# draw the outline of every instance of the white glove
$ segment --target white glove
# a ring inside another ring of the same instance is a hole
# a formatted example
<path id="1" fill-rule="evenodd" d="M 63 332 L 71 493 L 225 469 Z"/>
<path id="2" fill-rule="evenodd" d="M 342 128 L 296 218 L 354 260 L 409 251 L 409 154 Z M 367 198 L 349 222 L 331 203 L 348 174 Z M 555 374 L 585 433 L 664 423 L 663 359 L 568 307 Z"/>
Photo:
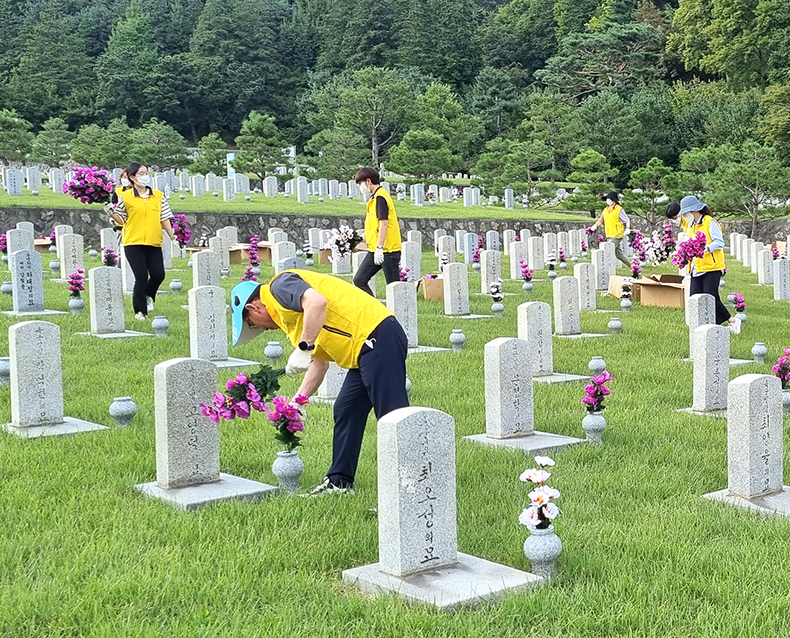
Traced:
<path id="1" fill-rule="evenodd" d="M 300 373 L 307 371 L 312 361 L 312 356 L 310 351 L 303 351 L 298 348 L 293 351 L 288 360 L 285 370 L 286 373 L 290 378 Z"/>
<path id="2" fill-rule="evenodd" d="M 377 247 L 375 250 L 374 255 L 374 261 L 375 265 L 382 265 L 384 261 L 384 253 L 382 248 Z"/>

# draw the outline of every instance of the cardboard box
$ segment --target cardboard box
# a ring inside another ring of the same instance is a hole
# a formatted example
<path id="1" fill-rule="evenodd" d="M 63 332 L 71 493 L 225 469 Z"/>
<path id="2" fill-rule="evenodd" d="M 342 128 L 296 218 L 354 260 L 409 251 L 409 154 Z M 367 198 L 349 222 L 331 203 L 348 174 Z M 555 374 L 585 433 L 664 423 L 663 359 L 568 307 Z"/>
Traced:
<path id="1" fill-rule="evenodd" d="M 773 243 L 775 244 L 774 245 L 777 249 L 779 251 L 780 255 L 788 256 L 788 246 L 787 242 L 783 241 L 777 241 Z"/>
<path id="2" fill-rule="evenodd" d="M 440 301 L 444 299 L 444 292 L 443 279 L 439 278 L 434 279 L 422 279 L 423 295 L 425 300 L 434 301 Z"/>
<path id="3" fill-rule="evenodd" d="M 610 275 L 608 289 L 605 295 L 619 299 L 622 297 L 621 290 L 623 281 L 626 277 L 614 275 Z"/>
<path id="4" fill-rule="evenodd" d="M 245 263 L 249 258 L 249 244 L 239 244 L 230 247 L 230 264 L 238 264 Z M 271 244 L 268 242 L 259 242 L 259 248 L 258 257 L 260 261 L 271 261 Z"/>
<path id="5" fill-rule="evenodd" d="M 682 276 L 665 274 L 663 275 L 653 275 L 634 281 L 634 298 L 645 306 L 649 306 L 684 309 L 685 305 L 685 295 Z"/>
<path id="6" fill-rule="evenodd" d="M 49 248 L 51 244 L 51 240 L 47 238 L 42 238 L 44 239 L 38 238 L 40 239 L 34 239 L 34 247 L 37 252 L 45 254 L 49 252 Z"/>
<path id="7" fill-rule="evenodd" d="M 330 249 L 320 249 L 318 257 L 318 264 L 325 265 L 330 265 L 331 263 L 330 259 L 332 252 Z"/>

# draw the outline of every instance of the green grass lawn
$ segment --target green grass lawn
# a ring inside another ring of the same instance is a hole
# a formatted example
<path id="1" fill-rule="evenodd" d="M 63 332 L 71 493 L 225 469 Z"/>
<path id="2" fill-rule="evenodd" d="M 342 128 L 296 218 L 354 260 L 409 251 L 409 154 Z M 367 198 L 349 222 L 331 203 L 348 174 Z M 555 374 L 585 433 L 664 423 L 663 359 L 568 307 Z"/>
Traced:
<path id="1" fill-rule="evenodd" d="M 354 497 L 317 499 L 278 497 L 255 503 L 226 503 L 188 514 L 140 497 L 133 485 L 155 479 L 153 368 L 158 362 L 189 355 L 187 297 L 191 274 L 178 259 L 164 286 L 175 276 L 184 280 L 185 292 L 159 296 L 156 312 L 170 319 L 170 338 L 104 341 L 74 334 L 89 329 L 89 312 L 47 318 L 61 326 L 66 415 L 111 425 L 108 408 L 115 396 L 131 395 L 140 409 L 131 427 L 64 438 L 27 440 L 0 433 L 0 635 L 12 637 L 392 637 L 434 637 L 783 636 L 790 630 L 790 521 L 760 518 L 699 497 L 727 486 L 726 420 L 676 413 L 692 402 L 692 365 L 681 361 L 689 349 L 683 311 L 640 307 L 622 315 L 623 334 L 601 340 L 554 340 L 555 371 L 583 374 L 591 355 L 603 355 L 614 378 L 602 448 L 580 446 L 556 454 L 553 482 L 562 491 L 556 529 L 564 544 L 559 581 L 536 591 L 512 594 L 499 603 L 447 615 L 387 598 L 372 600 L 341 583 L 341 570 L 377 562 L 376 422 L 369 421 Z M 443 317 L 441 302 L 419 301 L 420 344 L 446 347 L 452 329 L 462 327 L 468 338 L 463 352 L 413 355 L 407 361 L 412 404 L 442 409 L 456 418 L 459 550 L 520 569 L 529 569 L 521 547 L 528 532 L 516 519 L 529 500 L 518 474 L 534 462 L 522 453 L 471 445 L 461 437 L 485 431 L 483 347 L 491 338 L 516 335 L 516 306 L 525 300 L 519 282 L 507 282 L 504 318 L 464 321 Z M 757 278 L 732 261 L 725 291 L 740 291 L 747 300 L 748 324 L 732 341 L 732 357 L 749 358 L 754 341 L 766 341 L 771 362 L 736 368 L 730 374 L 768 373 L 781 347 L 790 347 L 789 303 L 773 302 L 771 288 L 753 286 Z M 222 471 L 272 484 L 271 466 L 278 448 L 264 417 L 257 415 L 248 421 L 222 424 Z M 535 385 L 535 417 L 538 430 L 581 437 L 583 384 Z M 301 455 L 306 464 L 304 488 L 320 483 L 331 459 L 332 412 L 328 406 L 311 405 Z M 66 284 L 46 283 L 46 307 L 67 311 Z M 581 321 L 584 332 L 605 332 L 609 313 L 584 313 Z M 234 356 L 262 360 L 265 337 L 234 350 Z M 537 282 L 529 299 L 551 302 L 551 282 Z M 472 313 L 488 313 L 490 297 L 471 295 Z M 0 353 L 6 354 L 9 317 L 0 315 Z M 10 420 L 10 389 L 0 387 L 0 412 Z M 437 269 L 433 253 L 423 254 L 423 273 Z M 226 289 L 238 280 L 244 268 L 235 265 Z M 616 309 L 618 300 L 602 298 L 598 307 Z M 471 274 L 470 291 L 480 290 L 480 276 Z M 131 302 L 126 296 L 128 328 L 133 328 Z M 1 296 L 0 310 L 11 309 L 11 298 Z M 297 382 L 287 379 L 283 391 L 294 392 Z"/>
<path id="2" fill-rule="evenodd" d="M 250 193 L 251 201 L 247 202 L 241 195 L 234 202 L 224 202 L 221 197 L 215 198 L 209 195 L 197 199 L 188 193 L 183 201 L 176 194 L 170 199 L 174 212 L 243 213 L 300 214 L 338 216 L 358 215 L 364 216 L 364 207 L 360 200 L 340 200 L 330 201 L 327 197 L 323 203 L 319 203 L 317 198 L 311 198 L 309 204 L 299 204 L 294 196 L 286 198 L 279 194 L 276 198 L 268 198 L 261 194 Z M 416 207 L 407 202 L 396 202 L 396 209 L 399 216 L 404 218 L 413 217 L 517 219 L 526 219 L 540 221 L 589 221 L 589 216 L 558 213 L 550 210 L 528 210 L 522 209 L 506 210 L 502 206 L 465 208 L 460 204 L 439 204 L 429 207 Z M 52 192 L 44 186 L 38 196 L 27 194 L 11 197 L 0 189 L 0 207 L 76 208 L 87 210 L 101 210 L 99 205 L 86 206 L 68 196 Z"/>

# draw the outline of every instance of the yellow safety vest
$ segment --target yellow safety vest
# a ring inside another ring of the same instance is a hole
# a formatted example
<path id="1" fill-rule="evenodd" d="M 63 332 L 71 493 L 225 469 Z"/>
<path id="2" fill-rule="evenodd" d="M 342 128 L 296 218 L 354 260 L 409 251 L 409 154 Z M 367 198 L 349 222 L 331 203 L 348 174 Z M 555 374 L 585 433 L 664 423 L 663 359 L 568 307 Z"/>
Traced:
<path id="1" fill-rule="evenodd" d="M 702 258 L 695 258 L 694 265 L 696 272 L 707 272 L 724 270 L 726 265 L 723 247 L 711 253 L 707 251 Z M 696 223 L 689 224 L 688 234 L 691 238 L 699 231 L 703 232 L 706 236 L 706 246 L 712 242 L 710 231 L 710 227 L 713 219 L 710 215 L 705 215 Z"/>
<path id="2" fill-rule="evenodd" d="M 374 194 L 367 203 L 367 212 L 365 220 L 365 240 L 369 251 L 373 252 L 377 248 L 379 222 L 376 211 L 377 207 L 376 202 L 377 198 L 383 198 L 387 201 L 389 211 L 387 236 L 383 249 L 384 252 L 396 252 L 401 250 L 401 238 L 399 225 L 393 202 L 389 194 L 384 188 L 378 188 Z"/>
<path id="3" fill-rule="evenodd" d="M 619 204 L 615 204 L 614 206 L 605 208 L 603 212 L 604 219 L 605 233 L 607 238 L 621 238 L 624 236 L 625 226 L 619 219 L 619 215 L 622 208 Z"/>
<path id="4" fill-rule="evenodd" d="M 135 190 L 131 188 L 119 194 L 123 199 L 127 217 L 123 229 L 122 241 L 123 245 L 144 245 L 162 247 L 162 228 L 161 223 L 162 201 L 164 195 L 161 191 L 155 190 L 146 198 L 135 194 Z"/>
<path id="5" fill-rule="evenodd" d="M 348 369 L 358 368 L 358 358 L 364 342 L 370 334 L 381 322 L 392 314 L 383 304 L 355 286 L 336 277 L 307 270 L 286 270 L 274 277 L 272 281 L 286 272 L 294 272 L 327 299 L 327 314 L 325 323 L 315 342 L 314 358 L 335 362 L 338 366 Z M 282 306 L 271 293 L 269 285 L 261 285 L 260 297 L 273 321 L 285 332 L 292 345 L 296 347 L 302 335 L 304 318 L 304 313 L 293 311 Z"/>

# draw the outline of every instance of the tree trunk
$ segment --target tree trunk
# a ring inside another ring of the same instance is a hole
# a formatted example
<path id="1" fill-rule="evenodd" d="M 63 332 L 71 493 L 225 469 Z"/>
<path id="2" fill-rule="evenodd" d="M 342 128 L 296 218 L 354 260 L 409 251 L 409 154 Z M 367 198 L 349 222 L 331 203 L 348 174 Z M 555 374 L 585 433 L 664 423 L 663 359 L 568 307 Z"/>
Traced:
<path id="1" fill-rule="evenodd" d="M 553 154 L 552 156 L 552 160 L 551 167 L 552 172 L 551 177 L 551 186 L 553 190 L 556 186 L 555 182 L 556 164 L 556 158 Z"/>
<path id="2" fill-rule="evenodd" d="M 375 169 L 378 167 L 379 155 L 379 144 L 376 127 L 374 122 L 371 127 L 371 141 L 372 161 L 372 165 Z"/>

